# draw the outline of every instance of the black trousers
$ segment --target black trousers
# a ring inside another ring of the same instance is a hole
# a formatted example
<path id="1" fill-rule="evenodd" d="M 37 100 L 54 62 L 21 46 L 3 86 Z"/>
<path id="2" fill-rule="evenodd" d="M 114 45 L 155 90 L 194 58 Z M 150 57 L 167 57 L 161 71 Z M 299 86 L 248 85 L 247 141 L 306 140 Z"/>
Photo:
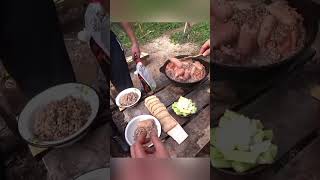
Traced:
<path id="1" fill-rule="evenodd" d="M 11 76 L 15 79 L 22 90 L 28 98 L 30 98 L 48 88 L 55 85 L 68 82 L 74 82 L 75 78 L 72 66 L 64 44 L 63 34 L 60 29 L 55 6 L 52 0 L 34 0 L 30 1 L 20 0 L 1 0 L 0 5 L 0 58 Z"/>
<path id="2" fill-rule="evenodd" d="M 129 69 L 126 60 L 124 52 L 116 36 L 113 32 L 111 32 L 110 36 L 110 40 L 111 60 L 111 81 L 116 88 L 119 92 L 127 88 L 133 87 L 133 84 L 130 75 Z"/>

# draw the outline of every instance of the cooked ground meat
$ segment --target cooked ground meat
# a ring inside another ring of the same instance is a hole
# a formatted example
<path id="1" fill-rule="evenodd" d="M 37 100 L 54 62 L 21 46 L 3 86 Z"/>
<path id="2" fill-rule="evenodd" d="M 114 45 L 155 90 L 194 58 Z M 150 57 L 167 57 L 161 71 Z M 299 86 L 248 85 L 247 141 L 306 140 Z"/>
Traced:
<path id="1" fill-rule="evenodd" d="M 129 106 L 133 104 L 137 101 L 138 97 L 139 97 L 137 93 L 131 92 L 129 93 L 128 93 L 120 97 L 120 105 L 123 106 Z"/>
<path id="2" fill-rule="evenodd" d="M 89 103 L 80 98 L 76 98 L 72 96 L 68 96 L 63 99 L 51 102 L 44 107 L 39 110 L 40 111 L 35 112 L 34 125 L 34 132 L 37 137 L 41 140 L 48 141 L 53 141 L 60 140 L 69 136 L 77 132 L 81 128 L 82 128 L 87 121 L 92 111 Z"/>

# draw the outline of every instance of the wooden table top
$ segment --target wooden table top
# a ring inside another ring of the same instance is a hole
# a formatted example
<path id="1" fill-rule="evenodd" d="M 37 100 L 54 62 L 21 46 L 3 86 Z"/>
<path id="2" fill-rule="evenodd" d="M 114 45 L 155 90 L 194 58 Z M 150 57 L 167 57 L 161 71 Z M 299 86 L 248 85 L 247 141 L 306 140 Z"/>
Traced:
<path id="1" fill-rule="evenodd" d="M 178 122 L 182 126 L 189 136 L 182 144 L 178 145 L 178 143 L 176 142 L 164 132 L 162 132 L 161 137 L 165 145 L 168 149 L 172 157 L 194 157 L 200 152 L 203 147 L 209 143 L 210 139 L 210 92 L 210 82 L 209 77 L 202 82 L 194 86 L 186 87 L 179 87 L 170 81 L 163 75 L 162 75 L 156 79 L 157 84 L 157 88 L 154 93 L 167 108 L 169 112 Z M 141 115 L 150 113 L 147 109 L 144 104 L 144 99 L 147 97 L 143 97 L 137 106 L 130 108 L 126 109 L 122 112 L 115 108 L 113 115 L 113 119 L 120 133 L 124 136 L 125 127 L 130 120 L 135 117 Z M 171 107 L 172 104 L 179 99 L 180 95 L 191 99 L 196 103 L 198 109 L 198 113 L 190 117 L 184 118 L 177 116 L 173 111 Z"/>

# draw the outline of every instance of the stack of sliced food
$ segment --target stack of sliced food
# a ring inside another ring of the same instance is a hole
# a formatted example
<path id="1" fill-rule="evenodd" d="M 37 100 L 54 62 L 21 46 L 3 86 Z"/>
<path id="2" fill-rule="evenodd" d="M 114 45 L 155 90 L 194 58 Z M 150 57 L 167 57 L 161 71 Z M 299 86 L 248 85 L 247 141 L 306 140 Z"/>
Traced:
<path id="1" fill-rule="evenodd" d="M 278 149 L 276 145 L 272 143 L 273 137 L 273 131 L 264 129 L 264 127 L 260 120 L 249 119 L 249 118 L 234 112 L 227 110 L 219 122 L 219 126 L 211 129 L 211 150 L 210 148 L 211 162 L 213 167 L 220 168 L 232 169 L 238 173 L 242 173 L 250 170 L 260 165 L 272 164 L 276 157 Z"/>
<path id="2" fill-rule="evenodd" d="M 154 117 L 158 119 L 161 125 L 163 130 L 170 136 L 179 144 L 181 144 L 188 136 L 188 135 L 178 122 L 171 116 L 166 108 L 166 106 L 162 103 L 158 97 L 154 96 L 149 96 L 149 97 L 145 99 L 145 105 L 146 107 Z"/>
<path id="3" fill-rule="evenodd" d="M 192 100 L 181 96 L 178 101 L 173 103 L 172 108 L 176 114 L 183 117 L 187 117 L 188 116 L 196 113 L 197 112 L 197 108 L 194 102 L 192 102 Z"/>

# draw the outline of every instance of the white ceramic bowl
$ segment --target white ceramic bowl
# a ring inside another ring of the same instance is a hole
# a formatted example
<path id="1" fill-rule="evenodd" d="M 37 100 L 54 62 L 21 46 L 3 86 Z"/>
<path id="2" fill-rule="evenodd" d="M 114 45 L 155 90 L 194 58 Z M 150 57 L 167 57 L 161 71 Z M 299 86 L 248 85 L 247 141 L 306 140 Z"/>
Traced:
<path id="1" fill-rule="evenodd" d="M 23 139 L 27 141 L 30 144 L 40 147 L 55 147 L 67 144 L 74 141 L 84 134 L 91 124 L 96 116 L 98 112 L 99 108 L 99 98 L 95 90 L 90 87 L 83 84 L 73 83 L 68 83 L 66 84 L 58 85 L 48 89 L 44 91 L 30 100 L 21 113 L 19 117 L 18 126 L 19 131 Z M 89 103 L 91 108 L 91 114 L 88 119 L 84 126 L 75 133 L 63 139 L 56 141 L 43 141 L 38 139 L 34 134 L 33 127 L 34 121 L 33 117 L 35 112 L 49 103 L 53 101 L 60 100 L 68 96 L 80 98 Z"/>
<path id="2" fill-rule="evenodd" d="M 118 107 L 127 108 L 135 106 L 139 101 L 141 97 L 141 91 L 139 89 L 135 88 L 129 88 L 127 89 L 126 89 L 120 92 L 117 96 L 115 100 L 116 102 L 116 104 Z M 133 105 L 126 106 L 122 106 L 120 103 L 120 98 L 124 95 L 130 93 L 133 92 L 137 94 L 138 94 L 138 98 L 135 103 L 131 104 Z"/>
<path id="3" fill-rule="evenodd" d="M 125 138 L 128 144 L 131 146 L 135 143 L 134 136 L 135 131 L 137 127 L 139 121 L 141 121 L 153 119 L 155 124 L 157 128 L 158 133 L 158 137 L 160 137 L 161 133 L 161 125 L 159 121 L 159 120 L 154 117 L 150 115 L 141 115 L 139 116 L 138 116 L 129 121 L 129 122 L 126 127 L 125 132 Z"/>

